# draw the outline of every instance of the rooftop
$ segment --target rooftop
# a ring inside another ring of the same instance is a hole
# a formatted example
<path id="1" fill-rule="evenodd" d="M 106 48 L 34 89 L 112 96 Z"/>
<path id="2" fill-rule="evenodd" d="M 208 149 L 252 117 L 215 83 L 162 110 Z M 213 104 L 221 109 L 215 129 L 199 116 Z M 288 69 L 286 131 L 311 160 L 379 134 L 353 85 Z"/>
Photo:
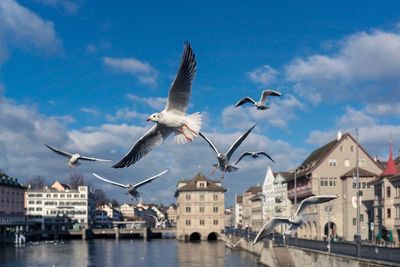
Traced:
<path id="1" fill-rule="evenodd" d="M 221 182 L 209 179 L 202 174 L 203 173 L 199 173 L 191 180 L 182 180 L 177 183 L 183 183 L 187 183 L 186 184 L 178 188 L 175 193 L 175 197 L 177 197 L 178 196 L 180 192 L 189 191 L 209 191 L 220 192 L 224 192 L 227 190 L 221 186 L 220 187 Z M 206 186 L 205 187 L 201 187 L 197 186 L 197 182 L 200 182 L 198 181 L 202 181 L 206 182 Z"/>

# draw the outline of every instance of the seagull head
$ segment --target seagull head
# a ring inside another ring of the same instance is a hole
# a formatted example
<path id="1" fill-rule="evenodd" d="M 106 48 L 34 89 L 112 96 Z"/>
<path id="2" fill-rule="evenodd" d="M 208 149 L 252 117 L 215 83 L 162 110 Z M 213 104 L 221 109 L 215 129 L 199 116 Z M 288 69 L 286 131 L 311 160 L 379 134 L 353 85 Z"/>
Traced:
<path id="1" fill-rule="evenodd" d="M 160 114 L 158 113 L 154 113 L 148 117 L 146 121 L 148 121 L 159 122 L 160 118 Z"/>

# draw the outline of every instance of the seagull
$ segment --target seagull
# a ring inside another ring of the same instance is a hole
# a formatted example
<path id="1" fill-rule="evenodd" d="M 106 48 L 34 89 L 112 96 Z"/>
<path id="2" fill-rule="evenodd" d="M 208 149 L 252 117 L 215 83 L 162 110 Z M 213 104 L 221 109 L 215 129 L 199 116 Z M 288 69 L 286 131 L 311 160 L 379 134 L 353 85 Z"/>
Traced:
<path id="1" fill-rule="evenodd" d="M 69 168 L 72 168 L 77 166 L 80 165 L 79 160 L 92 161 L 111 162 L 111 160 L 95 158 L 90 157 L 82 156 L 79 154 L 72 154 L 55 148 L 50 146 L 50 145 L 45 144 L 46 148 L 47 147 L 56 153 L 69 159 L 67 163 L 68 163 Z"/>
<path id="2" fill-rule="evenodd" d="M 238 168 L 234 166 L 229 164 L 229 161 L 232 155 L 254 128 L 257 125 L 255 124 L 234 142 L 227 152 L 225 153 L 220 152 L 216 146 L 205 136 L 200 131 L 199 134 L 209 145 L 215 152 L 217 155 L 217 159 L 218 163 L 217 164 L 213 164 L 214 168 L 214 170 L 210 173 L 213 174 L 218 169 L 220 169 L 223 173 L 221 177 L 221 179 L 223 179 L 226 172 L 233 172 L 237 170 Z"/>
<path id="3" fill-rule="evenodd" d="M 127 194 L 131 195 L 133 198 L 138 199 L 139 196 L 140 198 L 140 194 L 137 189 L 142 186 L 153 181 L 153 180 L 166 173 L 169 170 L 164 170 L 164 171 L 156 175 L 146 179 L 134 185 L 128 184 L 123 184 L 112 181 L 102 177 L 99 175 L 93 172 L 92 174 L 97 178 L 111 184 L 124 188 L 128 190 Z"/>
<path id="4" fill-rule="evenodd" d="M 271 161 L 275 163 L 275 161 L 266 153 L 262 151 L 256 152 L 249 152 L 247 151 L 243 153 L 238 159 L 235 163 L 234 165 L 237 165 L 243 158 L 247 156 L 251 156 L 253 158 L 257 158 L 261 155 L 265 156 L 271 160 Z"/>
<path id="5" fill-rule="evenodd" d="M 175 133 L 175 143 L 182 144 L 190 142 L 198 135 L 201 128 L 201 122 L 202 118 L 199 112 L 190 115 L 186 115 L 186 111 L 188 107 L 191 93 L 192 82 L 194 78 L 196 70 L 196 65 L 195 56 L 189 43 L 185 43 L 182 57 L 179 69 L 174 81 L 170 87 L 168 99 L 165 109 L 158 113 L 154 113 L 148 117 L 147 121 L 152 121 L 156 123 L 152 128 L 139 139 L 124 157 L 124 158 L 114 165 L 113 168 L 122 168 L 130 166 L 138 161 L 156 147 L 160 145 L 171 133 Z"/>
<path id="6" fill-rule="evenodd" d="M 296 230 L 304 224 L 306 223 L 306 218 L 302 213 L 308 206 L 318 204 L 324 203 L 335 199 L 339 196 L 336 195 L 321 195 L 317 196 L 312 196 L 305 199 L 301 202 L 294 216 L 288 218 L 282 217 L 275 217 L 269 220 L 262 228 L 257 235 L 253 242 L 254 245 L 261 240 L 265 238 L 278 226 L 282 224 L 289 224 L 289 228 L 287 232 L 290 233 Z"/>
<path id="7" fill-rule="evenodd" d="M 257 109 L 262 110 L 269 109 L 269 106 L 266 106 L 265 104 L 268 96 L 280 96 L 282 95 L 280 92 L 271 90 L 264 90 L 261 95 L 261 97 L 259 101 L 257 102 L 251 98 L 249 97 L 245 97 L 243 98 L 235 104 L 235 107 L 237 107 L 249 102 L 251 102 Z"/>

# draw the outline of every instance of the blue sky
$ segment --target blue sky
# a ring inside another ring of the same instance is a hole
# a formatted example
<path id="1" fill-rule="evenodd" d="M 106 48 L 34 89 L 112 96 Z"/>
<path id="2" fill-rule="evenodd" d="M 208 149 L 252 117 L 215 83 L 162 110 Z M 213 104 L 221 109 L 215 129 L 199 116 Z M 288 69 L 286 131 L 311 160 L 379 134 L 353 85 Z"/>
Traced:
<path id="1" fill-rule="evenodd" d="M 356 127 L 360 127 L 360 140 L 370 154 L 387 158 L 389 135 L 393 135 L 394 149 L 400 148 L 399 103 L 400 32 L 398 11 L 400 4 L 396 1 L 273 1 L 170 2 L 154 1 L 23 0 L 2 0 L 0 5 L 0 124 L 1 169 L 23 181 L 37 175 L 44 175 L 48 180 L 65 179 L 74 171 L 83 173 L 89 181 L 122 201 L 126 200 L 117 189 L 98 183 L 88 173 L 93 170 L 110 178 L 126 182 L 151 175 L 166 167 L 171 169 L 167 177 L 143 189 L 145 196 L 157 195 L 162 201 L 171 202 L 176 180 L 190 177 L 200 170 L 208 176 L 214 159 L 212 152 L 201 139 L 185 146 L 175 146 L 171 139 L 133 167 L 123 170 L 111 170 L 107 164 L 87 164 L 70 171 L 61 159 L 56 157 L 41 144 L 46 143 L 92 156 L 100 156 L 119 160 L 131 146 L 152 124 L 144 122 L 147 115 L 162 109 L 169 86 L 176 73 L 184 41 L 190 41 L 197 58 L 197 70 L 189 112 L 201 111 L 205 118 L 203 128 L 223 150 L 255 121 L 258 125 L 241 150 L 264 149 L 276 160 L 276 164 L 261 160 L 243 161 L 237 173 L 226 176 L 224 184 L 228 189 L 228 204 L 233 198 L 233 194 L 242 192 L 254 184 L 261 183 L 268 165 L 275 171 L 285 171 L 301 163 L 314 148 L 333 139 L 338 130 L 354 133 Z M 231 106 L 244 95 L 257 98 L 264 88 L 272 88 L 285 93 L 281 99 L 272 99 L 270 111 L 258 111 L 247 107 L 236 109 Z"/>

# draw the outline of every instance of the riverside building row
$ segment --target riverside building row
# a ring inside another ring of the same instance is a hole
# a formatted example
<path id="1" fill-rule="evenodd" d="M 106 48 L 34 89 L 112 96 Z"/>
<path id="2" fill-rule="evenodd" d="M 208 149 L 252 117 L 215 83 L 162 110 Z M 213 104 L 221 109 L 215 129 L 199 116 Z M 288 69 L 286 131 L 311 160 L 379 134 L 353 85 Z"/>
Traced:
<path id="1" fill-rule="evenodd" d="M 357 142 L 349 133 L 343 134 L 339 133 L 335 139 L 313 151 L 294 171 L 273 173 L 269 167 L 262 186 L 252 186 L 241 195 L 235 197 L 234 218 L 234 226 L 240 228 L 248 228 L 254 231 L 258 231 L 266 221 L 275 216 L 292 216 L 302 200 L 313 195 L 334 194 L 339 196 L 335 201 L 316 206 L 311 206 L 305 210 L 308 220 L 307 225 L 298 231 L 298 237 L 313 239 L 323 239 L 329 236 L 346 240 L 353 240 L 357 230 L 357 199 L 356 164 Z M 358 148 L 359 170 L 359 183 L 361 194 L 361 210 L 360 214 L 361 236 L 362 240 L 390 239 L 395 243 L 400 243 L 400 175 L 399 171 L 400 163 L 400 158 L 393 160 L 391 144 L 388 162 L 381 162 L 377 159 L 371 157 L 360 144 Z M 275 230 L 283 233 L 286 229 L 285 225 Z"/>

